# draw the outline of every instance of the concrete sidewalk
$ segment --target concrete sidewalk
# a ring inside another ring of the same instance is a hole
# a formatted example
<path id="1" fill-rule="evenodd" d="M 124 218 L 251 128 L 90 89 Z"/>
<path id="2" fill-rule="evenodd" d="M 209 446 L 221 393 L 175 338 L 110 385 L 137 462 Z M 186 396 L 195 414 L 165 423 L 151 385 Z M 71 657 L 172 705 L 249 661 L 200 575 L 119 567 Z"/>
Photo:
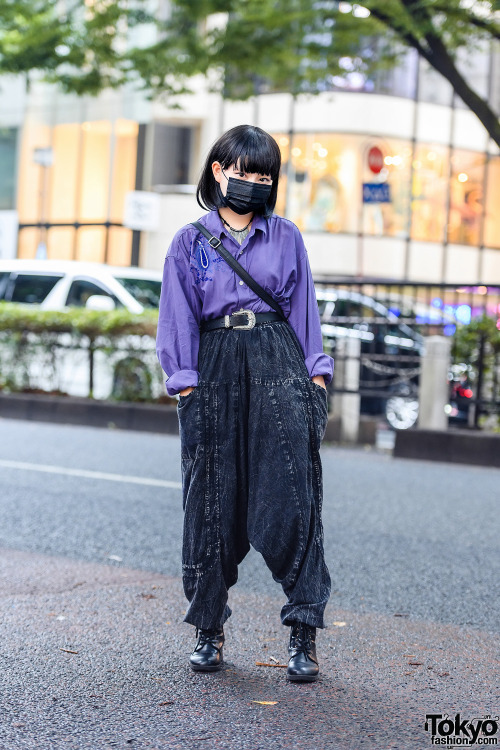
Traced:
<path id="1" fill-rule="evenodd" d="M 226 625 L 225 667 L 219 674 L 192 673 L 186 662 L 194 644 L 194 627 L 181 622 L 186 605 L 180 579 L 121 567 L 120 563 L 101 565 L 2 548 L 0 555 L 1 638 L 0 645 L 1 685 L 0 750 L 85 750 L 128 748 L 191 750 L 210 747 L 231 750 L 270 750 L 290 748 L 305 750 L 355 750 L 361 747 L 423 750 L 432 747 L 430 734 L 424 730 L 426 713 L 461 714 L 462 720 L 498 714 L 498 640 L 491 634 L 472 628 L 429 622 L 395 613 L 391 616 L 327 609 L 328 629 L 318 633 L 321 679 L 315 684 L 287 684 L 284 669 L 256 666 L 256 661 L 286 663 L 287 630 L 278 621 L 282 600 L 233 589 L 230 600 L 234 613 Z M 273 701 L 275 705 L 262 705 L 255 701 Z"/>

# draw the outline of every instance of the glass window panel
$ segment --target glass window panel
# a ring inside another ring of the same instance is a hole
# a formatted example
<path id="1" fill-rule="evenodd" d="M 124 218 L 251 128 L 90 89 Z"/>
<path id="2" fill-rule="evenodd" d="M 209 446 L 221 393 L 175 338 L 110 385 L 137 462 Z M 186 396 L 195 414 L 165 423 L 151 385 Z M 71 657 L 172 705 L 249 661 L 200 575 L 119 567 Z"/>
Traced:
<path id="1" fill-rule="evenodd" d="M 354 233 L 358 232 L 360 207 L 362 196 L 362 182 L 379 183 L 387 182 L 390 187 L 391 199 L 389 203 L 364 204 L 362 214 L 364 233 L 394 236 L 407 236 L 409 205 L 409 179 L 411 159 L 411 148 L 409 142 L 396 140 L 368 143 L 361 136 L 317 133 L 313 134 L 296 134 L 290 145 L 288 135 L 280 134 L 275 136 L 282 151 L 285 173 L 290 159 L 289 175 L 290 187 L 286 191 L 286 183 L 280 186 L 277 213 L 283 213 L 286 199 L 287 216 L 298 225 L 301 230 Z M 367 151 L 371 145 L 378 145 L 386 159 L 382 171 L 376 175 L 368 168 Z"/>
<path id="2" fill-rule="evenodd" d="M 449 152 L 447 148 L 433 144 L 417 144 L 413 165 L 412 204 L 412 238 L 416 240 L 423 240 L 439 242 L 443 241 L 445 232 L 448 188 L 449 162 Z"/>
<path id="3" fill-rule="evenodd" d="M 71 285 L 67 296 L 66 305 L 70 306 L 83 307 L 85 306 L 89 297 L 96 295 L 104 296 L 112 298 L 117 307 L 123 306 L 114 294 L 105 288 L 87 279 L 76 279 Z"/>
<path id="4" fill-rule="evenodd" d="M 19 230 L 18 239 L 18 257 L 29 259 L 35 258 L 38 244 L 40 240 L 40 229 L 29 227 L 27 228 L 23 228 Z"/>
<path id="5" fill-rule="evenodd" d="M 142 305 L 146 308 L 158 308 L 160 299 L 161 289 L 161 281 L 139 278 L 122 277 L 116 276 L 117 279 L 134 298 Z"/>
<path id="6" fill-rule="evenodd" d="M 52 259 L 67 260 L 72 260 L 74 256 L 76 236 L 76 230 L 72 227 L 53 227 L 48 229 L 47 234 L 47 244 L 48 258 Z"/>
<path id="7" fill-rule="evenodd" d="M 362 148 L 362 182 L 374 185 L 385 184 L 389 185 L 389 201 L 373 203 L 363 202 L 362 214 L 363 218 L 362 226 L 364 234 L 371 235 L 406 237 L 408 232 L 408 228 L 410 204 L 410 192 L 409 188 L 412 150 L 409 141 L 401 141 L 394 139 L 377 140 L 364 142 Z M 376 147 L 382 152 L 383 160 L 383 166 L 379 173 L 375 173 L 370 169 L 368 156 L 371 147 Z"/>
<path id="8" fill-rule="evenodd" d="M 500 247 L 500 216 L 498 196 L 500 195 L 500 157 L 495 157 L 490 160 L 487 170 L 487 183 L 486 200 L 485 221 L 484 244 L 489 247 Z"/>
<path id="9" fill-rule="evenodd" d="M 37 304 L 42 302 L 60 279 L 62 275 L 58 276 L 35 274 L 19 274 L 15 280 L 10 302 Z"/>
<path id="10" fill-rule="evenodd" d="M 278 213 L 283 211 L 286 195 L 286 208 L 287 216 L 298 225 L 301 230 L 312 231 L 343 232 L 357 232 L 357 219 L 359 207 L 359 138 L 353 135 L 322 134 L 295 134 L 291 145 L 286 135 L 276 136 L 282 152 L 285 166 L 283 172 L 288 165 L 288 177 L 290 184 L 287 191 L 286 179 L 281 187 L 277 209 Z"/>
<path id="11" fill-rule="evenodd" d="M 36 123 L 28 119 L 23 126 L 19 166 L 18 192 L 17 199 L 20 223 L 27 222 L 27 223 L 39 221 L 41 214 L 41 193 L 44 182 L 44 174 L 47 169 L 34 162 L 33 157 L 35 148 L 50 146 L 51 130 L 49 126 Z M 46 189 L 48 181 L 45 181 Z"/>
<path id="12" fill-rule="evenodd" d="M 137 140 L 139 127 L 136 122 L 125 120 L 117 120 L 115 124 L 115 141 L 113 161 L 112 193 L 110 211 L 110 221 L 121 222 L 123 218 L 125 196 L 128 191 L 134 190 L 135 184 L 137 153 Z"/>
<path id="13" fill-rule="evenodd" d="M 483 191 L 485 156 L 476 152 L 457 150 L 452 154 L 452 170 L 450 186 L 450 210 L 448 232 L 448 238 L 451 243 L 474 245 L 479 245 L 483 204 Z"/>
<path id="14" fill-rule="evenodd" d="M 75 221 L 77 210 L 77 199 L 79 159 L 82 132 L 80 124 L 64 124 L 53 127 L 53 140 L 54 160 L 51 170 L 51 190 L 49 208 L 49 219 L 54 222 Z"/>
<path id="15" fill-rule="evenodd" d="M 120 227 L 110 227 L 108 235 L 107 262 L 112 265 L 123 266 L 129 266 L 131 262 L 132 248 L 132 230 Z"/>
<path id="16" fill-rule="evenodd" d="M 83 122 L 82 127 L 83 134 L 81 187 L 79 220 L 84 221 L 106 221 L 108 214 L 108 207 L 110 168 L 110 149 L 111 123 L 107 121 Z"/>
<path id="17" fill-rule="evenodd" d="M 105 249 L 106 229 L 103 227 L 83 227 L 78 229 L 77 234 L 77 255 L 76 260 L 91 262 L 104 263 Z"/>
<path id="18" fill-rule="evenodd" d="M 450 83 L 428 63 L 421 58 L 420 63 L 419 90 L 419 99 L 424 102 L 435 103 L 441 105 L 450 106 L 452 101 L 453 91 Z"/>
<path id="19" fill-rule="evenodd" d="M 10 273 L 5 272 L 1 272 L 3 273 L 0 273 L 0 300 L 4 299 L 7 286 L 10 277 Z"/>
<path id="20" fill-rule="evenodd" d="M 156 122 L 154 126 L 154 143 L 153 148 L 152 185 L 177 185 L 189 183 L 190 167 L 194 141 L 195 128 L 188 126 L 177 126 Z"/>
<path id="21" fill-rule="evenodd" d="M 280 148 L 282 160 L 281 174 L 279 184 L 277 200 L 275 209 L 275 213 L 281 216 L 285 216 L 286 191 L 287 185 L 287 171 L 289 155 L 290 151 L 289 146 L 290 140 L 288 135 L 284 134 L 275 134 L 274 136 Z"/>

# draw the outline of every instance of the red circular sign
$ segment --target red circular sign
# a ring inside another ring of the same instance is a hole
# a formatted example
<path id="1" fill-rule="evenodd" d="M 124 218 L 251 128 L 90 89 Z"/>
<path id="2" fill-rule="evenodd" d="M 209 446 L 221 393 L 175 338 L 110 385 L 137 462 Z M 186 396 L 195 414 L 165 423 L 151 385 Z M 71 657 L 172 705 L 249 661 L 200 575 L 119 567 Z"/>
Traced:
<path id="1" fill-rule="evenodd" d="M 374 146 L 369 149 L 368 154 L 368 165 L 370 170 L 375 174 L 379 174 L 384 166 L 384 159 L 382 151 L 376 146 Z"/>

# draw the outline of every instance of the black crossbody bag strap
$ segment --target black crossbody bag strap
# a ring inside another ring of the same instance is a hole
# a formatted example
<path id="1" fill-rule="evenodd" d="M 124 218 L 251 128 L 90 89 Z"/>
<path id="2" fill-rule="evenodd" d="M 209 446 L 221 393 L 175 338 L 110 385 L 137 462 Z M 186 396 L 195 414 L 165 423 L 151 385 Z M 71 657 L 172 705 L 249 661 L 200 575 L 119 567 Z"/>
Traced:
<path id="1" fill-rule="evenodd" d="M 214 236 L 199 222 L 191 222 L 193 226 L 201 232 L 207 239 L 211 247 L 219 253 L 228 264 L 262 300 L 271 307 L 281 316 L 283 320 L 288 321 L 281 307 L 241 265 L 222 244 L 220 240 Z"/>

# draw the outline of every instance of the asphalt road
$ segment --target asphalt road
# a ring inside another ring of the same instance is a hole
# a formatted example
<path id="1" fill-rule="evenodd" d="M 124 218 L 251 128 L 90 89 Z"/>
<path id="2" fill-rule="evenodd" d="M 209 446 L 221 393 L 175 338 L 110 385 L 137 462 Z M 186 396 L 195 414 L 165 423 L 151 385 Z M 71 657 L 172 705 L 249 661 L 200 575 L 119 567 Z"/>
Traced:
<path id="1" fill-rule="evenodd" d="M 193 675 L 185 665 L 195 637 L 193 628 L 181 622 L 185 605 L 179 576 L 181 527 L 180 450 L 178 437 L 0 420 L 0 595 L 5 616 L 0 627 L 0 749 L 188 748 L 213 746 L 249 750 L 283 748 L 428 748 L 432 743 L 424 727 L 426 712 L 461 712 L 463 718 L 498 713 L 498 626 L 500 470 L 398 460 L 382 452 L 323 447 L 325 548 L 334 590 L 326 613 L 328 628 L 317 637 L 322 679 L 314 685 L 287 685 L 282 668 L 258 668 L 254 661 L 286 661 L 287 630 L 278 622 L 283 595 L 258 555 L 252 551 L 240 567 L 240 579 L 230 594 L 233 614 L 226 628 L 226 668 L 218 675 Z M 276 700 L 272 706 L 257 704 L 254 700 Z"/>

